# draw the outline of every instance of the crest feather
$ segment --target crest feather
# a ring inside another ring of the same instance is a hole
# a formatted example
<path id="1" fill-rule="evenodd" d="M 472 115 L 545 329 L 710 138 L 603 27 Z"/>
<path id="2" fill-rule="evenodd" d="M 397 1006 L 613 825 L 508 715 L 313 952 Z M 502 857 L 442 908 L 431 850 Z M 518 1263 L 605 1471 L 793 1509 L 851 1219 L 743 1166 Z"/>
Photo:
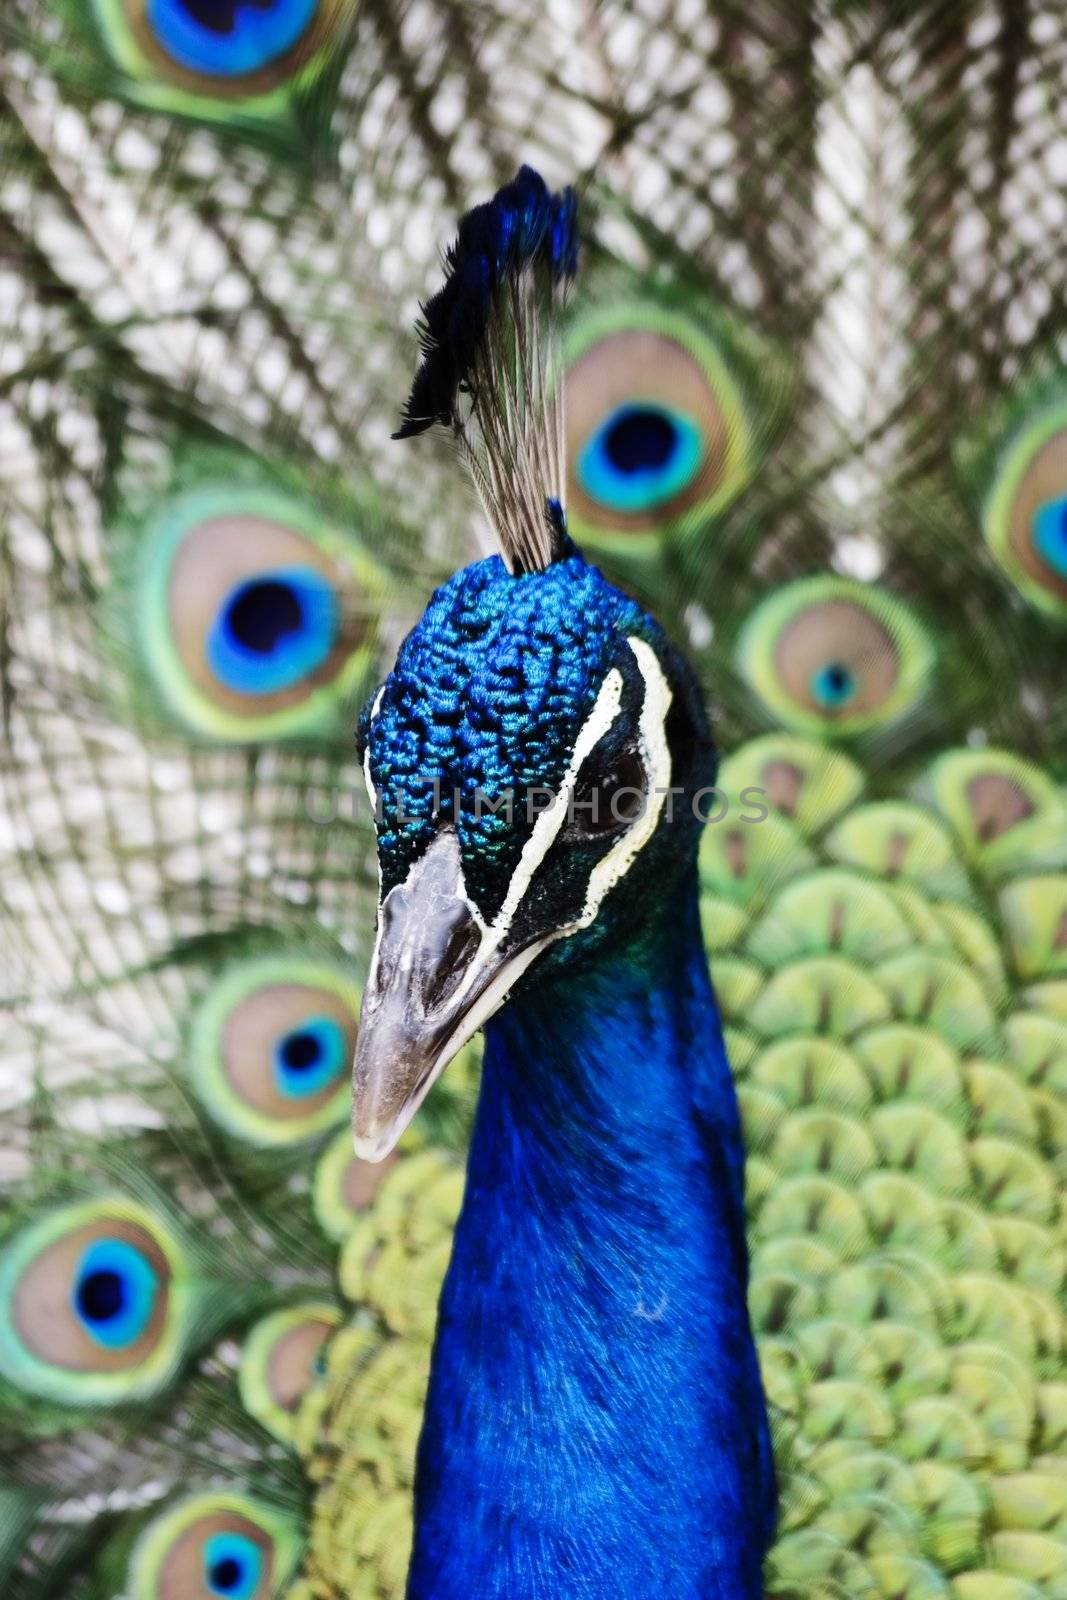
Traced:
<path id="1" fill-rule="evenodd" d="M 565 541 L 564 501 L 565 459 L 562 386 L 556 382 L 559 313 L 577 270 L 577 198 L 571 187 L 553 195 L 537 172 L 524 165 L 514 180 L 461 219 L 456 240 L 445 253 L 446 282 L 423 307 L 420 335 L 422 358 L 395 438 L 407 438 L 440 423 L 452 430 L 512 573 L 542 570 L 561 554 Z"/>

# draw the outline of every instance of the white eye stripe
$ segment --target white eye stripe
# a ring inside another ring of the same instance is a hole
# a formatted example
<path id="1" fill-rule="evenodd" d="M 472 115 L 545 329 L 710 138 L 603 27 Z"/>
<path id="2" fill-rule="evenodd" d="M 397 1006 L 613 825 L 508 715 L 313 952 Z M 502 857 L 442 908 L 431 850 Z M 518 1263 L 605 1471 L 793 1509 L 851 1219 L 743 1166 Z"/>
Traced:
<path id="1" fill-rule="evenodd" d="M 647 780 L 646 802 L 634 823 L 593 868 L 587 885 L 585 901 L 579 918 L 538 942 L 537 951 L 592 924 L 607 893 L 624 877 L 657 828 L 670 784 L 672 766 L 665 724 L 673 695 L 654 651 L 641 638 L 627 637 L 645 687 L 638 725 L 638 745 Z M 474 980 L 474 974 L 503 941 L 537 871 L 557 839 L 568 813 L 581 765 L 619 716 L 623 684 L 621 674 L 614 668 L 606 676 L 593 710 L 579 733 L 562 783 L 551 808 L 539 815 L 508 888 L 506 899 L 460 989 L 461 994 Z"/>
<path id="2" fill-rule="evenodd" d="M 490 927 L 456 994 L 457 1002 L 471 986 L 505 938 L 534 877 L 556 840 L 566 819 L 580 769 L 586 758 L 620 714 L 623 683 L 621 674 L 614 667 L 605 677 L 592 711 L 579 732 L 561 785 L 551 805 L 537 815 L 531 835 L 524 846 L 500 910 Z"/>
<path id="3" fill-rule="evenodd" d="M 524 847 L 501 909 L 492 926 L 506 932 L 536 872 L 560 832 L 567 815 L 569 802 L 574 793 L 579 771 L 587 757 L 613 725 L 621 710 L 622 676 L 615 668 L 605 678 L 592 712 L 579 732 L 561 785 L 550 806 L 538 815 L 530 838 Z"/>
<path id="4" fill-rule="evenodd" d="M 370 728 L 377 717 L 385 691 L 384 683 L 379 690 L 372 705 L 363 762 L 363 773 L 367 792 L 370 803 L 372 819 L 377 817 L 378 805 L 377 792 L 372 778 L 370 764 Z M 378 904 L 381 905 L 382 874 L 380 857 L 378 860 Z"/>
<path id="5" fill-rule="evenodd" d="M 645 805 L 635 822 L 595 865 L 590 875 L 582 914 L 570 932 L 588 926 L 594 919 L 606 895 L 629 870 L 637 856 L 655 832 L 671 781 L 671 759 L 666 733 L 666 720 L 673 696 L 653 649 L 641 639 L 629 636 L 627 642 L 634 654 L 644 682 L 645 690 L 639 720 L 638 741 L 647 781 Z"/>

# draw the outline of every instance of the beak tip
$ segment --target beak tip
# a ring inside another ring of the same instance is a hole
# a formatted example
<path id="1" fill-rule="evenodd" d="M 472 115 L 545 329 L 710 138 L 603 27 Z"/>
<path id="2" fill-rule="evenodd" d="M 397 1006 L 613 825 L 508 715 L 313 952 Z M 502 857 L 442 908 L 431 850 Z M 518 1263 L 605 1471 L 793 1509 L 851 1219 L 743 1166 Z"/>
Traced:
<path id="1" fill-rule="evenodd" d="M 391 1153 L 403 1129 L 395 1123 L 382 1127 L 376 1123 L 366 1128 L 358 1127 L 353 1123 L 352 1136 L 353 1147 L 357 1157 L 361 1160 L 374 1164 L 380 1163 Z"/>

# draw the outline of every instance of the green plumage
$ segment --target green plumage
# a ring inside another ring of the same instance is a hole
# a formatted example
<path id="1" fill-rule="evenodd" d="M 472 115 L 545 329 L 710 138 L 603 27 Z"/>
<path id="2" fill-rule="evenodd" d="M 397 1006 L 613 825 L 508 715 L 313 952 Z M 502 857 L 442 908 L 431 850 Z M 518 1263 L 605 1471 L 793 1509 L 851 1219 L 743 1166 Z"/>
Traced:
<path id="1" fill-rule="evenodd" d="M 439 1288 L 459 1201 L 478 1055 L 455 1063 L 384 1170 L 351 1157 L 344 1083 L 378 901 L 369 805 L 352 741 L 356 713 L 437 581 L 490 547 L 443 453 L 388 445 L 415 353 L 410 327 L 456 215 L 526 159 L 583 189 L 587 260 L 564 349 L 570 515 L 578 541 L 655 611 L 697 664 L 715 719 L 727 812 L 707 827 L 699 859 L 704 933 L 745 1121 L 753 1319 L 774 1423 L 783 1515 L 766 1582 L 772 1600 L 1066 1600 L 1067 1585 L 1067 714 L 1063 669 L 1067 597 L 1062 20 L 1053 7 L 600 4 L 568 21 L 567 7 L 320 3 L 250 76 L 195 73 L 145 45 L 148 7 L 120 0 L 72 8 L 15 0 L 0 21 L 0 298 L 0 1000 L 6 1007 L 0 1317 L 0 1579 L 14 1600 L 210 1599 L 205 1551 L 261 1550 L 254 1600 L 400 1600 L 406 1570 L 412 1473 Z M 125 1353 L 74 1324 L 79 1279 L 121 1260 L 143 1297 Z M 283 607 L 266 631 L 219 635 L 256 583 L 295 584 L 308 639 Z M 628 458 L 610 426 L 639 411 L 663 450 Z M 317 1079 L 293 1092 L 314 1044 Z"/>

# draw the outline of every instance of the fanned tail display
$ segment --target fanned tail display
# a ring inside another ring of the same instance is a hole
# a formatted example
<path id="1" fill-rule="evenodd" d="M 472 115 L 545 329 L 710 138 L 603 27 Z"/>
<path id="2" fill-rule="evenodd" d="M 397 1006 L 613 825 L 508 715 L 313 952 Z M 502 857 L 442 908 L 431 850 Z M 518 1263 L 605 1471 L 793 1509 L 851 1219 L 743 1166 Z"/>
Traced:
<path id="1" fill-rule="evenodd" d="M 751 1316 L 772 1428 L 780 1514 L 764 1577 L 768 1600 L 1067 1600 L 1067 316 L 1061 242 L 1067 203 L 1067 20 L 1053 3 L 843 4 L 378 0 L 8 0 L 0 24 L 0 993 L 6 1016 L 0 1091 L 0 1588 L 14 1600 L 396 1600 L 406 1593 L 417 1441 L 479 1083 L 480 1044 L 467 1043 L 384 1162 L 352 1152 L 349 1079 L 382 891 L 362 738 L 399 645 L 440 583 L 498 545 L 517 585 L 582 552 L 661 624 L 696 669 L 722 760 L 698 854 L 701 924 L 744 1127 Z M 438 734 L 524 733 L 520 643 L 499 668 L 505 714 L 441 675 Z M 528 749 L 545 749 L 573 685 L 564 671 L 544 688 Z"/>

